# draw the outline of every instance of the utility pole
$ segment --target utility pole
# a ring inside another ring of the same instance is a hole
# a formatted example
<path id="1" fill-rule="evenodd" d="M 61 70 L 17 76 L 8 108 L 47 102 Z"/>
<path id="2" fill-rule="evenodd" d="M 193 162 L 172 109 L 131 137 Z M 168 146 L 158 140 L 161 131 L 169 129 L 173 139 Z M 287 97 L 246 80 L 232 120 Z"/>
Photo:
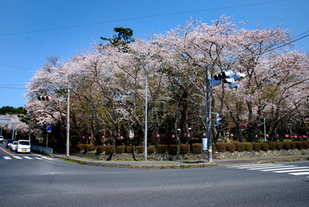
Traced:
<path id="1" fill-rule="evenodd" d="M 68 85 L 67 100 L 67 128 L 66 126 L 67 131 L 67 135 L 66 150 L 66 156 L 69 156 L 70 152 L 69 149 L 70 151 L 69 145 L 70 147 L 69 137 L 70 139 L 70 89 Z"/>
<path id="2" fill-rule="evenodd" d="M 148 85 L 147 80 L 148 74 L 146 69 L 144 65 L 139 57 L 135 57 L 135 59 L 137 59 L 141 64 L 145 72 L 145 127 L 144 132 L 145 130 L 144 146 L 145 150 L 144 151 L 145 155 L 144 153 L 144 160 L 147 161 L 147 127 L 148 129 L 147 124 L 147 119 L 148 115 L 147 108 L 147 95 Z"/>
<path id="3" fill-rule="evenodd" d="M 209 141 L 208 142 L 208 162 L 212 162 L 212 150 L 211 127 L 211 111 L 210 96 L 210 92 L 212 88 L 210 85 L 210 81 L 209 66 L 207 62 L 206 67 L 206 135 Z"/>

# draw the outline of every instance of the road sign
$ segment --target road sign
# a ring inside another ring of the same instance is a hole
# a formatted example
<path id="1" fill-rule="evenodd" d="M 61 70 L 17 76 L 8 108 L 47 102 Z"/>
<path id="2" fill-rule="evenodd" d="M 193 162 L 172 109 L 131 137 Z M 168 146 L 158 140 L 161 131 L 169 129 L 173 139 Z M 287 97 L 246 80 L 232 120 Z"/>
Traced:
<path id="1" fill-rule="evenodd" d="M 202 143 L 204 152 L 206 150 L 208 150 L 207 139 L 208 138 L 202 138 Z"/>
<path id="2" fill-rule="evenodd" d="M 209 80 L 210 82 L 210 86 L 212 86 L 219 85 L 221 82 L 221 80 L 216 80 L 213 78 Z"/>
<path id="3" fill-rule="evenodd" d="M 11 118 L 4 116 L 0 116 L 0 124 L 10 124 L 11 122 Z"/>
<path id="4" fill-rule="evenodd" d="M 52 127 L 51 126 L 47 126 L 47 132 L 50 133 L 51 133 Z"/>

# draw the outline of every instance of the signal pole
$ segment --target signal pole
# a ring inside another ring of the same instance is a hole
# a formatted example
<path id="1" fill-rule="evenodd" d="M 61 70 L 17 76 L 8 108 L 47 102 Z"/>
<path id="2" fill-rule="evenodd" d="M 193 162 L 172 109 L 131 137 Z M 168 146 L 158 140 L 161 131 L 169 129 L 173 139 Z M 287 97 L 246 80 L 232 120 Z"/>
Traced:
<path id="1" fill-rule="evenodd" d="M 67 128 L 67 135 L 66 150 L 66 156 L 69 156 L 70 152 L 69 150 L 70 150 L 69 146 L 70 146 L 69 140 L 70 136 L 70 89 L 68 85 L 67 100 L 67 125 L 66 130 Z"/>
<path id="2" fill-rule="evenodd" d="M 208 162 L 212 162 L 212 147 L 211 130 L 211 111 L 210 96 L 210 92 L 212 88 L 210 85 L 210 81 L 209 66 L 207 62 L 206 67 L 206 135 L 209 141 L 208 142 Z"/>

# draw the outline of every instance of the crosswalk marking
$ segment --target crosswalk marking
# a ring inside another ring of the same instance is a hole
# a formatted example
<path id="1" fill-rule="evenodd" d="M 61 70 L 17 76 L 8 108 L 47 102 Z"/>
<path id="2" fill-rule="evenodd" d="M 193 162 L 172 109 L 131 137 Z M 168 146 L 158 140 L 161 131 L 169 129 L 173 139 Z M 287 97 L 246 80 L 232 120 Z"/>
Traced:
<path id="1" fill-rule="evenodd" d="M 230 166 L 227 168 L 234 168 L 244 170 L 249 170 L 254 171 L 254 170 L 258 171 L 267 172 L 282 173 L 286 173 L 290 175 L 297 175 L 295 176 L 302 175 L 309 175 L 309 167 L 307 166 L 288 165 L 284 164 L 275 164 L 272 163 L 268 164 L 258 164 L 246 165 Z M 307 176 L 308 177 L 309 179 L 309 176 Z"/>
<path id="2" fill-rule="evenodd" d="M 309 171 L 309 168 L 302 168 L 304 169 L 291 170 L 287 170 L 273 171 L 275 173 L 283 173 L 298 172 L 305 171 Z"/>
<path id="3" fill-rule="evenodd" d="M 31 160 L 35 159 L 38 160 L 44 160 L 42 159 L 47 160 L 53 160 L 53 158 L 41 156 L 36 156 L 32 157 L 28 156 L 4 156 L 2 157 L 6 160 L 12 160 L 14 158 L 20 160 L 26 159 Z"/>
<path id="4" fill-rule="evenodd" d="M 309 175 L 309 172 L 300 172 L 296 173 L 289 173 L 287 174 L 296 175 Z"/>

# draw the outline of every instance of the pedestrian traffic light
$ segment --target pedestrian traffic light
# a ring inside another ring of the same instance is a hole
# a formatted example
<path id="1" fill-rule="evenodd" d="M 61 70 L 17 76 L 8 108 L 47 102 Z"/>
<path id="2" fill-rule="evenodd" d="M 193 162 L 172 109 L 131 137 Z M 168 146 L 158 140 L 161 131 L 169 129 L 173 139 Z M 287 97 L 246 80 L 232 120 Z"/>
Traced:
<path id="1" fill-rule="evenodd" d="M 40 101 L 50 101 L 51 99 L 51 97 L 49 96 L 39 96 L 36 98 Z"/>
<path id="2" fill-rule="evenodd" d="M 220 114 L 216 114 L 216 124 L 219 125 L 221 124 L 221 118 Z"/>

